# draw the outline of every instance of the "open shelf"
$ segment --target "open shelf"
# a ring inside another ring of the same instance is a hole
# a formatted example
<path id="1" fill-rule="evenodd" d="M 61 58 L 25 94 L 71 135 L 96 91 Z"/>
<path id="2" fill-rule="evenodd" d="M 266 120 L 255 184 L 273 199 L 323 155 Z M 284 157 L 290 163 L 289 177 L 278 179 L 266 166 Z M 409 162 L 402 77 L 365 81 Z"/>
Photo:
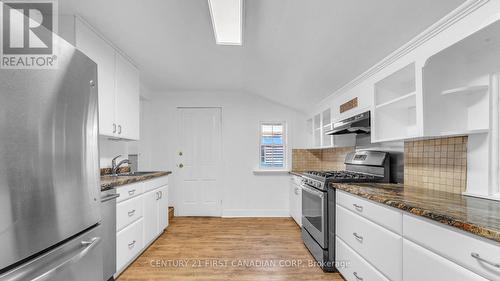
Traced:
<path id="1" fill-rule="evenodd" d="M 377 109 L 384 108 L 404 108 L 415 107 L 416 101 L 415 96 L 416 98 L 416 93 L 414 92 L 409 94 L 408 94 L 389 101 L 382 104 L 376 106 Z"/>
<path id="2" fill-rule="evenodd" d="M 378 142 L 388 140 L 406 139 L 412 137 L 418 133 L 417 120 L 417 113 L 416 109 L 417 105 L 416 74 L 416 63 L 411 63 L 379 81 L 375 85 L 375 96 L 374 123 L 374 140 Z"/>
<path id="3" fill-rule="evenodd" d="M 441 95 L 463 95 L 481 93 L 485 93 L 489 90 L 489 85 L 477 85 L 475 86 L 469 86 L 452 89 L 446 90 L 441 92 Z"/>
<path id="4" fill-rule="evenodd" d="M 385 78 L 381 80 L 375 84 L 375 104 L 376 106 L 385 104 L 391 101 L 402 97 L 412 93 L 416 91 L 415 62 L 406 66 Z"/>
<path id="5" fill-rule="evenodd" d="M 425 136 L 446 136 L 480 134 L 490 130 L 490 116 L 491 110 L 490 97 L 495 94 L 490 91 L 492 82 L 500 71 L 500 22 L 496 22 L 469 36 L 434 55 L 428 59 L 423 70 L 424 131 Z"/>
<path id="6" fill-rule="evenodd" d="M 463 136 L 467 135 L 476 134 L 489 133 L 489 129 L 487 128 L 483 128 L 485 129 L 475 129 L 460 131 L 445 131 L 440 133 L 441 136 Z"/>

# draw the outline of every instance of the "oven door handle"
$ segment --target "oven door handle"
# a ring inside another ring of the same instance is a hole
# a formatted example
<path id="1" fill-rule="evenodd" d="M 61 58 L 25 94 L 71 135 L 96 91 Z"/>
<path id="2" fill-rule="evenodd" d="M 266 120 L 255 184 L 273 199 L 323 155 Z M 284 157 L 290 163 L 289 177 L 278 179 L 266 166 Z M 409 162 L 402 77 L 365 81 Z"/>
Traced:
<path id="1" fill-rule="evenodd" d="M 315 195 L 321 198 L 322 200 L 325 196 L 323 192 L 315 190 L 313 188 L 306 186 L 303 185 L 302 188 L 302 190 Z"/>

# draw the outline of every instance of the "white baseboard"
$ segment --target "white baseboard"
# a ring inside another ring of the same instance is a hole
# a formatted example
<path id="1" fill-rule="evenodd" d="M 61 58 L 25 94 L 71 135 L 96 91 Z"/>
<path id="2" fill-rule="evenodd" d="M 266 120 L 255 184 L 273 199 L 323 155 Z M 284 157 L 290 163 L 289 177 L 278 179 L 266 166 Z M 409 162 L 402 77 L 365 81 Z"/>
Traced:
<path id="1" fill-rule="evenodd" d="M 229 209 L 227 210 L 223 210 L 222 218 L 223 217 L 227 218 L 234 217 L 290 217 L 290 215 L 289 210 L 284 210 L 268 209 L 270 210 L 262 209 Z"/>

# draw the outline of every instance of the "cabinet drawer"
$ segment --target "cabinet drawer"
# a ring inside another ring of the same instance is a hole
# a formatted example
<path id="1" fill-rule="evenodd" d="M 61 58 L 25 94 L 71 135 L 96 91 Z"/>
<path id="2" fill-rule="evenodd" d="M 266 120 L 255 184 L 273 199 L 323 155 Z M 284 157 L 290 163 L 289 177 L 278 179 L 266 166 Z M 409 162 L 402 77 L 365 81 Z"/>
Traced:
<path id="1" fill-rule="evenodd" d="M 118 203 L 116 209 L 117 207 L 116 214 L 116 221 L 117 231 L 121 230 L 128 225 L 142 217 L 143 213 L 143 196 L 139 196 L 123 202 Z"/>
<path id="2" fill-rule="evenodd" d="M 386 207 L 356 196 L 337 190 L 336 195 L 336 203 L 347 209 L 364 217 L 382 226 L 399 234 L 402 234 L 402 212 L 397 210 Z"/>
<path id="3" fill-rule="evenodd" d="M 163 186 L 168 185 L 168 176 L 162 176 L 164 177 L 160 177 L 149 180 L 144 182 L 144 192 L 150 191 L 151 190 L 156 189 Z"/>
<path id="4" fill-rule="evenodd" d="M 117 241 L 116 239 L 117 247 L 117 272 L 120 272 L 122 268 L 128 264 L 134 257 L 142 251 L 143 247 L 143 220 L 141 219 L 131 225 L 121 231 L 117 233 Z"/>
<path id="5" fill-rule="evenodd" d="M 404 239 L 403 246 L 403 280 L 408 281 L 437 280 L 444 281 L 454 281 L 458 280 L 465 281 L 485 281 L 488 280 L 430 251 L 416 244 Z"/>
<path id="6" fill-rule="evenodd" d="M 117 198 L 117 202 L 121 202 L 126 200 L 137 196 L 143 193 L 144 187 L 144 183 L 140 182 L 141 183 L 136 183 L 128 185 L 122 186 L 116 188 L 117 192 L 117 193 L 121 195 Z"/>
<path id="7" fill-rule="evenodd" d="M 385 277 L 359 255 L 346 244 L 339 238 L 337 236 L 336 241 L 336 254 L 337 268 L 339 271 L 347 281 L 357 281 L 361 280 L 382 281 L 387 281 L 389 280 Z"/>
<path id="8" fill-rule="evenodd" d="M 464 232 L 457 230 L 453 230 L 443 225 L 405 214 L 403 220 L 404 237 L 462 266 L 490 280 L 500 280 L 500 268 L 497 268 L 476 258 L 472 257 L 473 253 L 479 254 L 480 257 L 497 264 L 500 263 L 500 243 L 491 242 L 476 238 Z"/>
<path id="9" fill-rule="evenodd" d="M 336 206 L 336 235 L 340 238 L 349 246 L 375 267 L 379 271 L 392 280 L 402 280 L 402 237 L 350 211 L 339 205 Z"/>

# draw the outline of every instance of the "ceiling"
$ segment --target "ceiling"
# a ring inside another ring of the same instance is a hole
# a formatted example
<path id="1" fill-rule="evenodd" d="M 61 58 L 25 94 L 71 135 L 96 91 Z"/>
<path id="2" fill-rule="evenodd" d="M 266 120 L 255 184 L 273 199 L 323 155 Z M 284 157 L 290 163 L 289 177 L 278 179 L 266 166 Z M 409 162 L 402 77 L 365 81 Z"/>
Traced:
<path id="1" fill-rule="evenodd" d="M 246 91 L 303 111 L 314 105 L 357 76 L 461 4 L 463 0 L 245 0 L 243 46 L 216 46 L 209 13 L 207 0 L 59 0 L 60 14 L 71 14 L 78 13 L 132 58 L 140 68 L 142 81 L 154 91 L 199 90 L 201 95 L 205 91 Z"/>

